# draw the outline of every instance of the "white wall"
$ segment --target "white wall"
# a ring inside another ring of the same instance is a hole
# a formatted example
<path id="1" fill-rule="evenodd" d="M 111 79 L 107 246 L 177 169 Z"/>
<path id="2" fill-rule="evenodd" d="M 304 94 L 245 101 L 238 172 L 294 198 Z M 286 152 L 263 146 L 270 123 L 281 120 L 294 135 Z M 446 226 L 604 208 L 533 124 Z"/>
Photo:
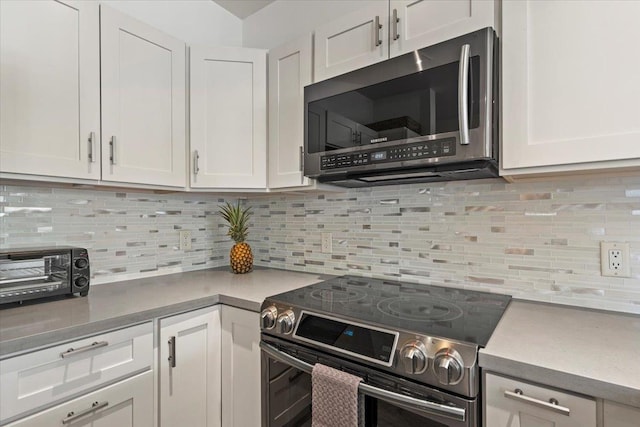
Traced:
<path id="1" fill-rule="evenodd" d="M 247 47 L 264 48 L 269 49 L 310 32 L 315 28 L 338 17 L 382 0 L 278 0 L 243 20 L 243 45 Z"/>
<path id="2" fill-rule="evenodd" d="M 101 0 L 100 2 L 148 24 L 191 45 L 222 46 L 242 46 L 242 21 L 222 7 L 210 0 Z"/>

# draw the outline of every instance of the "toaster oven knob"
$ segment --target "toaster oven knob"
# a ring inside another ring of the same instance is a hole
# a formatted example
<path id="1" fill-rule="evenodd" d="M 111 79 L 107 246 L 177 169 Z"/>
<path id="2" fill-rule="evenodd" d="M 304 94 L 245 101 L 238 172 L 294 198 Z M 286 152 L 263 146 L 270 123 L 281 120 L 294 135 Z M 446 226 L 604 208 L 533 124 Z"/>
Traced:
<path id="1" fill-rule="evenodd" d="M 400 354 L 403 365 L 406 373 L 411 374 L 422 374 L 427 368 L 428 362 L 425 345 L 419 341 L 412 341 L 405 344 L 402 348 Z"/>
<path id="2" fill-rule="evenodd" d="M 86 287 L 89 281 L 87 277 L 81 276 L 79 277 L 77 277 L 74 281 L 74 286 L 79 289 Z"/>
<path id="3" fill-rule="evenodd" d="M 290 334 L 293 330 L 295 320 L 295 316 L 292 310 L 288 310 L 278 316 L 277 324 L 278 322 L 278 331 L 282 334 Z"/>
<path id="4" fill-rule="evenodd" d="M 83 269 L 87 267 L 88 265 L 88 260 L 85 258 L 77 258 L 74 263 L 75 267 L 79 269 Z"/>
<path id="5" fill-rule="evenodd" d="M 438 352 L 435 357 L 433 367 L 435 373 L 440 383 L 447 385 L 454 385 L 459 383 L 463 376 L 463 363 L 461 360 L 459 353 L 452 349 L 447 348 Z"/>
<path id="6" fill-rule="evenodd" d="M 275 327 L 277 318 L 277 310 L 275 306 L 271 306 L 261 311 L 261 327 L 264 329 L 272 329 Z"/>

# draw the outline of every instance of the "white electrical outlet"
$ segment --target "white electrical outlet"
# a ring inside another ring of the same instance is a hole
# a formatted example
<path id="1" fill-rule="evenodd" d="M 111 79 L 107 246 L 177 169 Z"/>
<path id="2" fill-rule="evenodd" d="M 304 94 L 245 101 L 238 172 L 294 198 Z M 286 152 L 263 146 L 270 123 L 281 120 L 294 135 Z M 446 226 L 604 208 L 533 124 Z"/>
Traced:
<path id="1" fill-rule="evenodd" d="M 192 246 L 192 235 L 190 230 L 182 230 L 179 232 L 180 246 L 180 250 L 191 250 Z"/>
<path id="2" fill-rule="evenodd" d="M 617 242 L 609 242 L 601 241 L 601 272 L 603 276 L 624 277 L 631 277 L 630 266 L 630 252 L 629 243 Z"/>
<path id="3" fill-rule="evenodd" d="M 324 253 L 332 253 L 332 234 L 330 233 L 322 233 L 321 242 L 321 252 Z"/>

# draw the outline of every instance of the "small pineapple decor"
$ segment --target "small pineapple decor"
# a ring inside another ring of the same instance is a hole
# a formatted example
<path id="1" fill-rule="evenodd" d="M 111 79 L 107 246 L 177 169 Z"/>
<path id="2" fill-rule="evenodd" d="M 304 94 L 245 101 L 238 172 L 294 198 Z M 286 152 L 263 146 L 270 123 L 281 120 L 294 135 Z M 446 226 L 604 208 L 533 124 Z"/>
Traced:
<path id="1" fill-rule="evenodd" d="M 222 218 L 227 221 L 229 229 L 227 233 L 235 243 L 231 249 L 230 254 L 230 267 L 235 274 L 241 274 L 251 272 L 253 265 L 253 257 L 250 245 L 245 242 L 248 232 L 248 221 L 252 214 L 249 207 L 242 209 L 239 200 L 235 206 L 228 202 L 223 206 L 219 206 L 219 213 Z"/>

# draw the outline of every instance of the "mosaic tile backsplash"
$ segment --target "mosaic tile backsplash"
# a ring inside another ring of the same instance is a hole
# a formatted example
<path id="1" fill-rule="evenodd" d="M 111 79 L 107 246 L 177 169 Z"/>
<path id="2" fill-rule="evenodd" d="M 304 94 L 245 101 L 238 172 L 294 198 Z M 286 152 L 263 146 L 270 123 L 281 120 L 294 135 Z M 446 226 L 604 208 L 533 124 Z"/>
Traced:
<path id="1" fill-rule="evenodd" d="M 499 179 L 354 189 L 335 193 L 255 196 L 245 201 L 254 211 L 249 238 L 257 265 L 301 271 L 335 274 L 351 274 L 512 294 L 520 298 L 640 313 L 640 177 L 563 181 L 510 184 Z M 138 192 L 0 185 L 0 246 L 48 244 L 67 244 L 89 247 L 95 283 L 227 265 L 228 252 L 231 245 L 216 208 L 226 200 L 225 196 L 182 193 L 160 194 Z M 600 242 L 604 240 L 631 242 L 631 278 L 609 278 L 600 276 Z M 178 250 L 178 230 L 192 230 L 192 251 Z M 333 233 L 333 253 L 321 252 L 321 233 Z"/>
<path id="2" fill-rule="evenodd" d="M 163 194 L 94 190 L 0 185 L 0 247 L 52 245 L 69 245 L 89 248 L 92 271 L 92 284 L 213 267 L 224 265 L 231 244 L 219 222 L 216 212 L 223 199 L 208 195 L 175 193 Z M 179 250 L 179 232 L 183 229 L 192 231 L 192 249 L 187 251 Z"/>

